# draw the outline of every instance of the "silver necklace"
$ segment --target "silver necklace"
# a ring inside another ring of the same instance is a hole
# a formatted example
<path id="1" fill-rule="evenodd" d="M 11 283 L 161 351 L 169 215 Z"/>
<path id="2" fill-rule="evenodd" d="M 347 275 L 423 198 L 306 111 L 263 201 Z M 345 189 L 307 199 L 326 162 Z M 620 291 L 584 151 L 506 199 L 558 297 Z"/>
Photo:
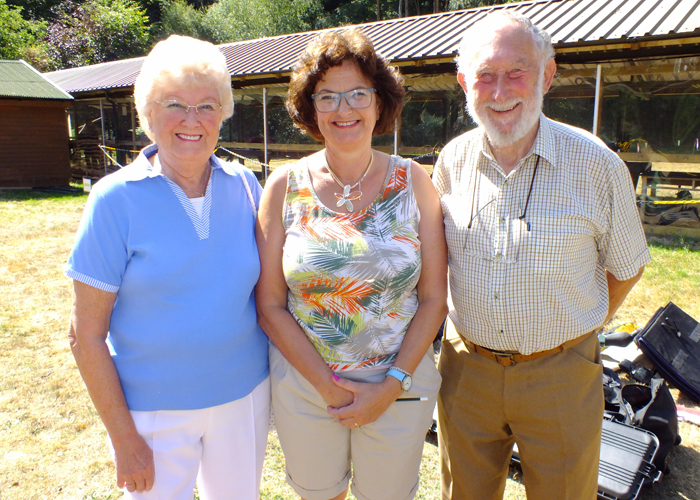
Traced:
<path id="1" fill-rule="evenodd" d="M 337 202 L 336 207 L 340 207 L 344 205 L 349 212 L 353 212 L 354 209 L 352 201 L 360 200 L 363 194 L 361 188 L 361 183 L 365 178 L 370 170 L 373 163 L 373 153 L 371 152 L 370 160 L 365 171 L 359 180 L 355 183 L 351 185 L 349 184 L 344 184 L 336 175 L 331 168 L 326 157 L 326 167 L 334 180 L 343 189 L 343 193 L 334 193 L 338 201 Z M 351 192 L 355 187 L 359 187 L 357 191 Z"/>
<path id="2" fill-rule="evenodd" d="M 199 192 L 189 188 L 182 186 L 185 190 L 189 191 L 199 196 L 199 197 L 203 197 L 204 196 L 206 191 L 206 187 L 208 183 L 209 177 L 211 173 L 211 166 L 209 166 L 209 168 L 203 184 L 204 188 L 202 192 Z"/>

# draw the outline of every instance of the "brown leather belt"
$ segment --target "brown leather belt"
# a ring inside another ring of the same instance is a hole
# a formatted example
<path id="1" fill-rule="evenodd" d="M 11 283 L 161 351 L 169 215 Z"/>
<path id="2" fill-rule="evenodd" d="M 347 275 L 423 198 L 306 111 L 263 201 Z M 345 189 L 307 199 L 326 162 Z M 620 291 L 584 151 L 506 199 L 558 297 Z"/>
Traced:
<path id="1" fill-rule="evenodd" d="M 578 344 L 590 337 L 593 332 L 590 332 L 579 337 L 566 342 L 552 349 L 537 352 L 527 355 L 516 353 L 511 353 L 491 350 L 477 345 L 465 340 L 465 343 L 469 349 L 483 356 L 493 360 L 505 367 L 521 362 L 540 358 L 561 352 Z"/>

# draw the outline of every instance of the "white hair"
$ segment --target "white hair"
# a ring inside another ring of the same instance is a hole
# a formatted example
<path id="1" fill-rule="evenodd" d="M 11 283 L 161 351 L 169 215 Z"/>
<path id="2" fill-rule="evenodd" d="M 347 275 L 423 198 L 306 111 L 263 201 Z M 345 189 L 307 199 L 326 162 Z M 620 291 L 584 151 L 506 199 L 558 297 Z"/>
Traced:
<path id="1" fill-rule="evenodd" d="M 473 62 L 478 50 L 491 40 L 494 31 L 507 24 L 515 23 L 531 34 L 536 50 L 540 57 L 540 67 L 543 68 L 547 61 L 555 57 L 555 52 L 548 33 L 534 25 L 530 19 L 522 15 L 509 10 L 501 10 L 487 15 L 466 29 L 458 49 L 457 63 L 458 73 L 468 77 Z"/>
<path id="2" fill-rule="evenodd" d="M 172 35 L 165 40 L 157 43 L 145 59 L 134 87 L 134 99 L 142 129 L 151 140 L 155 140 L 147 119 L 151 106 L 173 87 L 207 86 L 213 88 L 219 96 L 219 103 L 223 109 L 223 120 L 233 115 L 233 97 L 231 89 L 231 78 L 223 55 L 212 43 L 185 36 Z"/>

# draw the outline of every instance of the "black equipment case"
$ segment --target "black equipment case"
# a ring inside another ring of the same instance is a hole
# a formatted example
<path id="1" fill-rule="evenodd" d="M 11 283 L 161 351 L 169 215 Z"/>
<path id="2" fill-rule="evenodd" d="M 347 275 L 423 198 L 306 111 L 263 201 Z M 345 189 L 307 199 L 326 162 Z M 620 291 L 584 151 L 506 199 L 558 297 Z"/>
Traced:
<path id="1" fill-rule="evenodd" d="M 652 463 L 659 444 L 657 437 L 652 433 L 643 429 L 610 420 L 606 418 L 603 422 L 598 481 L 598 498 L 602 500 L 635 500 L 645 482 L 652 483 L 659 479 L 659 474 Z M 513 452 L 512 461 L 519 464 L 519 456 L 516 446 Z"/>
<path id="2" fill-rule="evenodd" d="M 700 403 L 700 324 L 694 319 L 670 301 L 665 307 L 659 309 L 635 338 L 638 347 L 664 378 L 684 394 L 695 401 Z"/>

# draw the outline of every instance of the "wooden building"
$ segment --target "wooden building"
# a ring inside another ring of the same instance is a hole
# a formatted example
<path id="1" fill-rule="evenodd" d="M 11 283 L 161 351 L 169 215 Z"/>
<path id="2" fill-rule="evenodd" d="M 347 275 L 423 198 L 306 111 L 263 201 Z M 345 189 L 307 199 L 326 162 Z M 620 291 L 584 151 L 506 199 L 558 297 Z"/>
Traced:
<path id="1" fill-rule="evenodd" d="M 73 99 L 71 95 L 57 87 L 24 61 L 0 60 L 0 188 L 67 186 L 70 178 L 70 166 L 66 109 Z"/>
<path id="2" fill-rule="evenodd" d="M 413 157 L 422 163 L 431 163 L 445 142 L 474 126 L 464 109 L 465 97 L 456 80 L 455 56 L 464 30 L 493 10 L 508 9 L 523 14 L 551 35 L 558 69 L 553 85 L 545 99 L 544 113 L 551 118 L 589 130 L 603 139 L 627 163 L 634 178 L 640 177 L 644 197 L 656 195 L 694 197 L 694 204 L 679 205 L 673 219 L 663 220 L 641 198 L 640 211 L 644 219 L 660 219 L 662 223 L 700 227 L 700 176 L 688 172 L 700 172 L 700 0 L 530 0 L 515 3 L 369 23 L 357 26 L 371 37 L 376 49 L 402 70 L 407 90 L 407 99 L 395 135 L 375 138 L 375 148 Z M 267 163 L 270 159 L 300 157 L 323 147 L 294 129 L 283 103 L 293 63 L 316 31 L 223 44 L 218 47 L 226 57 L 234 91 L 235 115 L 221 128 L 220 145 L 237 154 Z M 77 99 L 71 110 L 74 139 L 80 141 L 79 127 L 92 120 L 102 123 L 101 145 L 114 148 L 110 156 L 123 165 L 148 141 L 140 132 L 133 110 L 132 88 L 142 62 L 142 58 L 54 72 L 46 76 Z M 117 167 L 105 156 L 104 172 Z"/>

